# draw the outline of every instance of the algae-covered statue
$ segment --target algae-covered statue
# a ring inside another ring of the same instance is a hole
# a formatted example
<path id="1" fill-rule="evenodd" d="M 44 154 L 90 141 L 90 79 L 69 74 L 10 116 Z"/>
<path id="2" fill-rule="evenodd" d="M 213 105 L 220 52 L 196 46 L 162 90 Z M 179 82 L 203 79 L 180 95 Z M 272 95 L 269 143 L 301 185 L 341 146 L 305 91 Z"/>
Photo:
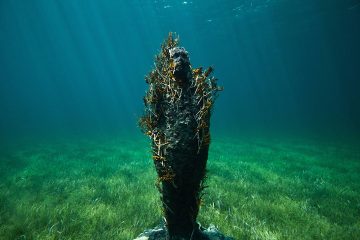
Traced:
<path id="1" fill-rule="evenodd" d="M 145 78 L 149 88 L 144 98 L 145 114 L 139 119 L 140 126 L 146 135 L 151 138 L 153 159 L 158 176 L 158 186 L 161 196 L 164 215 L 164 223 L 152 230 L 147 231 L 140 235 L 138 239 L 167 239 L 171 240 L 206 239 L 230 239 L 223 236 L 213 227 L 206 229 L 202 228 L 196 221 L 202 199 L 202 191 L 205 187 L 204 182 L 206 174 L 206 166 L 210 141 L 210 120 L 211 110 L 218 92 L 223 89 L 217 85 L 217 79 L 211 76 L 213 68 L 209 67 L 204 72 L 202 68 L 192 68 L 187 51 L 179 45 L 179 40 L 170 33 L 166 41 L 162 44 L 160 53 L 156 56 L 154 68 Z"/>

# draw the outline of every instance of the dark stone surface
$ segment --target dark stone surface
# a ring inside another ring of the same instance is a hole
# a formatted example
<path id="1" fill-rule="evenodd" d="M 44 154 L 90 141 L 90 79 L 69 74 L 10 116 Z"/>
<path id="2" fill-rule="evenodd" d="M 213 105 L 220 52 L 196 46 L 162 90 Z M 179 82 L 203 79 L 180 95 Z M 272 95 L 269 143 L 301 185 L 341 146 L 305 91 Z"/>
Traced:
<path id="1" fill-rule="evenodd" d="M 190 238 L 194 228 L 199 210 L 200 197 L 202 182 L 206 173 L 206 164 L 208 157 L 208 145 L 199 146 L 198 139 L 196 135 L 198 124 L 197 120 L 194 116 L 199 112 L 204 104 L 197 104 L 194 80 L 192 76 L 188 54 L 184 48 L 176 47 L 169 50 L 170 59 L 173 63 L 174 67 L 173 71 L 174 77 L 171 81 L 175 81 L 172 90 L 182 94 L 174 98 L 169 97 L 169 93 L 159 94 L 159 99 L 156 104 L 155 113 L 158 118 L 155 132 L 165 137 L 162 141 L 168 143 L 159 149 L 153 144 L 154 150 L 164 157 L 165 161 L 156 161 L 155 165 L 159 176 L 163 176 L 165 172 L 173 175 L 170 180 L 162 181 L 161 188 L 162 201 L 169 235 L 185 238 Z M 210 115 L 203 116 L 208 128 L 210 124 L 209 121 Z"/>

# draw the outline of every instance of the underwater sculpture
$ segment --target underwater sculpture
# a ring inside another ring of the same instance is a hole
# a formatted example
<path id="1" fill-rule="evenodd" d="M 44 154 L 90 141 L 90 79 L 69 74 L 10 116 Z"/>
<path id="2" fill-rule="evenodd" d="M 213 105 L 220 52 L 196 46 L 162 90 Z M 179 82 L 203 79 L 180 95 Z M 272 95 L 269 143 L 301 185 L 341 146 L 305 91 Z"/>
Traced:
<path id="1" fill-rule="evenodd" d="M 214 68 L 210 67 L 204 71 L 201 67 L 192 69 L 187 51 L 179 46 L 179 40 L 170 33 L 168 37 L 162 45 L 160 53 L 156 56 L 154 69 L 144 78 L 149 88 L 144 98 L 145 114 L 140 118 L 139 123 L 144 133 L 150 137 L 152 146 L 153 159 L 158 176 L 157 186 L 161 194 L 164 217 L 164 223 L 152 230 L 147 231 L 140 235 L 137 239 L 168 239 L 172 240 L 205 239 L 232 239 L 223 237 L 213 226 L 206 230 L 200 226 L 196 221 L 202 199 L 202 191 L 205 187 L 204 182 L 206 174 L 206 166 L 210 141 L 210 120 L 211 110 L 218 92 L 223 89 L 217 85 L 217 78 L 210 76 Z"/>

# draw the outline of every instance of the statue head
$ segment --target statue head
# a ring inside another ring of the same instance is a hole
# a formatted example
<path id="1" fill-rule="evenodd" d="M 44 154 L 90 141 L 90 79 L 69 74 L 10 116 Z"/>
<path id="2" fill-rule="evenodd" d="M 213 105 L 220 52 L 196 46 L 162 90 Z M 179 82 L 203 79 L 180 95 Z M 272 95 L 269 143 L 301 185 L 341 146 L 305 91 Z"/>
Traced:
<path id="1" fill-rule="evenodd" d="M 191 77 L 190 74 L 191 74 L 190 67 L 190 61 L 188 56 L 188 52 L 182 47 L 174 47 L 169 50 L 170 59 L 171 59 L 173 67 L 173 72 L 174 77 L 180 80 L 187 80 Z"/>

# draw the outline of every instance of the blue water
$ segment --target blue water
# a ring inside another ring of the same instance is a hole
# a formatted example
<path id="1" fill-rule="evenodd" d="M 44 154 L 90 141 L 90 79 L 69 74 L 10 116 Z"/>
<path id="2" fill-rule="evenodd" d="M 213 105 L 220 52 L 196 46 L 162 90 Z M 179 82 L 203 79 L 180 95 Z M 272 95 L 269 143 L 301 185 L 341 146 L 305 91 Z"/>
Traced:
<path id="1" fill-rule="evenodd" d="M 141 135 L 136 123 L 143 110 L 142 100 L 146 87 L 144 76 L 153 68 L 153 58 L 169 31 L 179 33 L 182 45 L 189 51 L 193 67 L 214 65 L 216 76 L 225 89 L 221 94 L 214 109 L 212 131 L 223 133 L 240 133 L 246 130 L 271 129 L 275 131 L 331 131 L 355 133 L 360 131 L 360 0 L 225 0 L 178 1 L 172 0 L 148 0 L 120 1 L 70 0 L 54 1 L 40 0 L 28 1 L 14 0 L 10 1 L 2 0 L 0 6 L 0 134 L 3 139 L 31 136 L 67 134 L 128 133 Z"/>

